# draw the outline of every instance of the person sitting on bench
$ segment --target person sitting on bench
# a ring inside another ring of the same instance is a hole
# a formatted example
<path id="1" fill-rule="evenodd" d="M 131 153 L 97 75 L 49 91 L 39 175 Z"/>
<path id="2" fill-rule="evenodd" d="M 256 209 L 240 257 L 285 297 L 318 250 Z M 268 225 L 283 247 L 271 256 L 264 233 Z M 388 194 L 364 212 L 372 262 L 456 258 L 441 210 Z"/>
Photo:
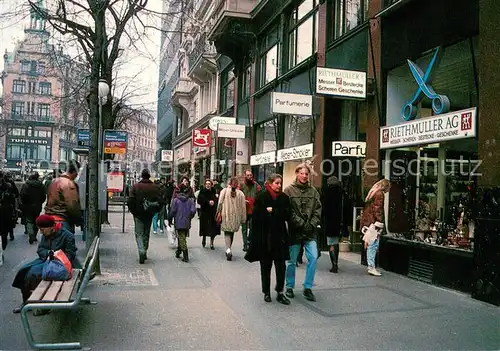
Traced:
<path id="1" fill-rule="evenodd" d="M 49 255 L 50 251 L 62 250 L 71 262 L 74 268 L 80 268 L 81 266 L 77 260 L 76 255 L 77 248 L 76 248 L 74 235 L 68 230 L 63 228 L 62 223 L 56 223 L 53 217 L 45 214 L 42 214 L 36 220 L 36 224 L 43 236 L 37 250 L 38 258 L 24 265 L 18 272 L 13 282 L 12 286 L 21 290 L 23 303 L 12 311 L 19 314 L 21 310 L 33 291 L 41 281 L 43 266 Z"/>

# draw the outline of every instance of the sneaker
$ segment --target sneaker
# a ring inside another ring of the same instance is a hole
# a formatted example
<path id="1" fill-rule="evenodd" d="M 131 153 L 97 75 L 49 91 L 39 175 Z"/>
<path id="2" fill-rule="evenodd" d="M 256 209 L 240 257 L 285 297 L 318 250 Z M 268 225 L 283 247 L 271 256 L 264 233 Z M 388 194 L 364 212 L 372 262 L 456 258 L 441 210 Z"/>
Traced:
<path id="1" fill-rule="evenodd" d="M 158 233 L 155 231 L 153 231 L 153 234 L 156 235 Z"/>
<path id="2" fill-rule="evenodd" d="M 162 230 L 161 228 L 160 233 L 163 234 L 164 232 L 163 228 Z"/>
<path id="3" fill-rule="evenodd" d="M 381 276 L 381 273 L 375 268 L 369 268 L 368 270 L 368 274 L 375 276 Z"/>
<path id="4" fill-rule="evenodd" d="M 232 253 L 230 252 L 226 252 L 226 257 L 227 261 L 232 261 Z"/>
<path id="5" fill-rule="evenodd" d="M 287 288 L 286 291 L 286 297 L 290 298 L 294 298 L 295 297 L 294 292 L 292 288 Z"/>
<path id="6" fill-rule="evenodd" d="M 312 301 L 316 301 L 314 294 L 313 294 L 311 289 L 304 289 L 303 294 L 303 296 L 307 299 L 305 300 Z"/>
<path id="7" fill-rule="evenodd" d="M 283 293 L 278 293 L 277 299 L 276 300 L 280 303 L 286 305 L 290 305 L 291 302 L 290 301 Z"/>

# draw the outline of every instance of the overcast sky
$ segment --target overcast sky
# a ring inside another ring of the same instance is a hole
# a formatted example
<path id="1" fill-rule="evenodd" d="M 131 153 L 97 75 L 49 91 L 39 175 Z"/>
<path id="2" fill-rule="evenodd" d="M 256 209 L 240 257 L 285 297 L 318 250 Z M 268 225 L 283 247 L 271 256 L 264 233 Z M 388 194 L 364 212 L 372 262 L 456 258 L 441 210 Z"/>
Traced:
<path id="1" fill-rule="evenodd" d="M 132 84 L 127 88 L 138 92 L 142 96 L 137 96 L 132 100 L 134 104 L 147 104 L 149 108 L 156 110 L 158 80 L 160 35 L 159 31 L 151 29 L 143 38 L 142 42 L 135 42 L 139 50 L 132 49 L 127 47 L 123 53 L 125 62 L 118 73 L 122 84 L 134 77 Z M 29 25 L 29 18 L 23 18 L 21 15 L 6 21 L 3 18 L 0 22 L 0 52 L 2 56 L 6 49 L 11 52 L 14 49 L 16 41 L 22 39 L 24 35 L 24 28 Z M 7 12 L 12 13 L 13 10 L 26 8 L 27 4 L 27 0 L 0 0 L 0 17 Z M 150 0 L 147 7 L 153 11 L 162 12 L 162 1 L 158 0 Z M 145 19 L 151 24 L 158 25 L 159 18 L 153 19 Z M 4 67 L 3 57 L 0 61 L 0 72 Z M 54 32 L 48 24 L 48 30 L 53 34 Z M 0 93 L 2 88 L 0 84 Z"/>

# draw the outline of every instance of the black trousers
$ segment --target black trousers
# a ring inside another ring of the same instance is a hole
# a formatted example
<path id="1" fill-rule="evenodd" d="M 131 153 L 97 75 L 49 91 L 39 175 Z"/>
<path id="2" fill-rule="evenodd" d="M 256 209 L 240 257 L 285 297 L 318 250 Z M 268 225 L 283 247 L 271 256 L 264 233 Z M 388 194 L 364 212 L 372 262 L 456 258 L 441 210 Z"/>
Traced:
<path id="1" fill-rule="evenodd" d="M 261 274 L 262 292 L 265 294 L 270 294 L 271 275 L 271 271 L 273 263 L 274 262 L 276 277 L 276 283 L 275 290 L 279 293 L 283 292 L 284 288 L 285 280 L 285 275 L 286 267 L 285 260 L 276 260 L 270 256 L 260 260 Z"/>

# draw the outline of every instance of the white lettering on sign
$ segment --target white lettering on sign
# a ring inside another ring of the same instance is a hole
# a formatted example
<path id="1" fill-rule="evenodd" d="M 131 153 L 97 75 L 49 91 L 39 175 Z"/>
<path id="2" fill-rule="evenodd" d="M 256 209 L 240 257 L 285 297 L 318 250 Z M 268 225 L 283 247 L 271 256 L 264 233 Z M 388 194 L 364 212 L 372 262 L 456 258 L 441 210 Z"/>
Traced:
<path id="1" fill-rule="evenodd" d="M 321 67 L 317 67 L 316 76 L 316 91 L 318 94 L 322 94 L 346 97 L 358 98 L 362 99 L 366 98 L 366 72 L 355 71 L 351 71 Z"/>
<path id="2" fill-rule="evenodd" d="M 260 154 L 252 155 L 250 159 L 250 164 L 251 166 L 267 164 L 276 162 L 276 153 L 277 152 L 274 151 Z"/>
<path id="3" fill-rule="evenodd" d="M 332 157 L 366 157 L 366 142 L 344 141 L 333 141 L 332 144 Z"/>
<path id="4" fill-rule="evenodd" d="M 313 157 L 313 143 L 305 145 L 290 148 L 286 149 L 278 150 L 277 155 L 277 162 L 283 162 L 293 160 L 307 159 Z"/>
<path id="5" fill-rule="evenodd" d="M 312 115 L 312 95 L 296 94 L 273 92 L 271 98 L 271 113 L 275 113 L 297 115 Z"/>
<path id="6" fill-rule="evenodd" d="M 384 149 L 400 147 L 412 145 L 425 144 L 457 139 L 475 137 L 477 125 L 477 112 L 476 107 L 446 114 L 439 115 L 427 118 L 423 118 L 413 121 L 392 126 L 381 127 L 380 132 L 380 148 Z"/>

